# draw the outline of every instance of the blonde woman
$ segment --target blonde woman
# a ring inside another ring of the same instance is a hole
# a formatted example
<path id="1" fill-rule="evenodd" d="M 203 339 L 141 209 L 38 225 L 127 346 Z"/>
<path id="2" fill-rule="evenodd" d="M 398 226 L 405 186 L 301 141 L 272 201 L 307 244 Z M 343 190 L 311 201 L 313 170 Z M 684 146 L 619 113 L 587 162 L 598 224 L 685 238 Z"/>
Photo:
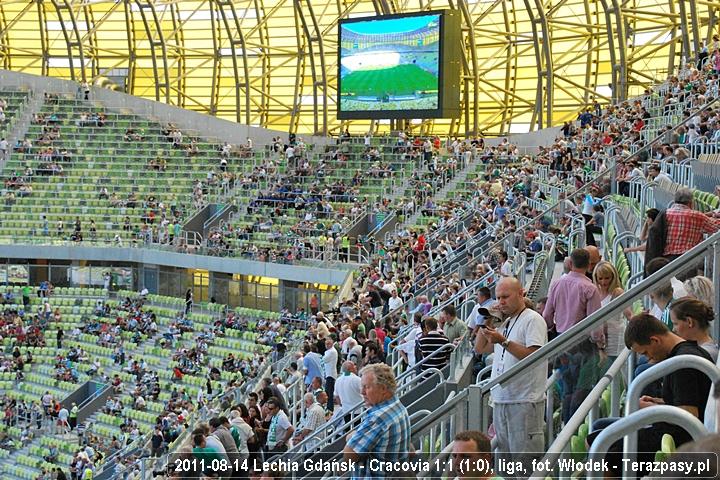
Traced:
<path id="1" fill-rule="evenodd" d="M 707 305 L 712 306 L 714 303 L 714 288 L 712 280 L 704 276 L 696 276 L 686 280 L 683 284 L 688 295 L 689 296 L 703 302 Z"/>
<path id="2" fill-rule="evenodd" d="M 593 272 L 593 280 L 600 294 L 602 307 L 606 306 L 614 299 L 620 296 L 624 291 L 620 283 L 618 272 L 610 262 L 602 261 L 596 267 Z M 626 323 L 626 319 L 632 318 L 632 312 L 630 308 L 626 308 L 621 315 L 613 319 L 607 320 L 605 324 L 606 344 L 605 353 L 612 359 L 618 356 L 624 347 L 624 334 Z"/>

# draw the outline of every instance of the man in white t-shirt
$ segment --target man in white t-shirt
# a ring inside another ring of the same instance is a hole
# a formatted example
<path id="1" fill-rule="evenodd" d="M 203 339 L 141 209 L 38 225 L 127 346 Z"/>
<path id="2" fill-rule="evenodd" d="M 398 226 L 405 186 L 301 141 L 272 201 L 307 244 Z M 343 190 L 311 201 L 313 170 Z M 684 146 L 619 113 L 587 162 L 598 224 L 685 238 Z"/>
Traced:
<path id="1" fill-rule="evenodd" d="M 512 263 L 509 259 L 507 252 L 502 249 L 499 254 L 501 261 L 500 273 L 503 277 L 507 277 L 512 276 Z"/>
<path id="2" fill-rule="evenodd" d="M 356 366 L 354 362 L 350 361 L 345 361 L 342 365 L 342 373 L 337 379 L 335 387 L 335 395 L 340 401 L 342 414 L 347 414 L 355 406 L 363 402 L 363 398 L 361 392 L 361 379 L 356 373 Z"/>
<path id="3" fill-rule="evenodd" d="M 266 443 L 267 450 L 272 453 L 283 452 L 292 447 L 291 439 L 295 430 L 284 411 L 280 407 L 280 403 L 277 398 L 271 397 L 266 403 L 268 410 L 272 415 L 268 432 Z"/>
<path id="4" fill-rule="evenodd" d="M 222 157 L 226 158 L 230 156 L 231 150 L 231 145 L 230 147 L 229 143 L 225 142 L 221 148 L 221 157 Z"/>
<path id="5" fill-rule="evenodd" d="M 332 413 L 334 408 L 334 388 L 336 379 L 338 375 L 337 373 L 338 353 L 336 349 L 332 338 L 327 338 L 325 341 L 326 350 L 323 356 L 323 362 L 325 381 L 325 391 L 328 396 L 328 401 L 327 410 Z"/>
<path id="6" fill-rule="evenodd" d="M 544 451 L 544 400 L 547 371 L 546 361 L 513 379 L 490 390 L 494 404 L 493 413 L 493 423 L 496 433 L 498 458 L 509 459 L 511 453 L 513 459 L 528 462 L 539 453 Z M 498 326 L 485 325 L 477 336 L 475 348 L 477 353 L 494 353 L 491 379 L 498 377 L 517 363 L 547 343 L 547 327 L 541 315 L 525 306 L 524 292 L 521 283 L 514 277 L 503 277 L 496 286 L 497 307 L 506 320 Z"/>
<path id="7" fill-rule="evenodd" d="M 358 344 L 356 340 L 352 337 L 352 331 L 349 327 L 341 331 L 340 336 L 341 353 L 343 358 L 347 358 L 351 350 Z"/>
<path id="8" fill-rule="evenodd" d="M 661 167 L 656 164 L 649 165 L 647 170 L 648 172 L 648 178 L 659 183 L 667 183 L 672 184 L 673 182 L 672 178 L 668 174 L 661 171 Z"/>
<path id="9" fill-rule="evenodd" d="M 414 367 L 417 361 L 416 357 L 417 339 L 422 333 L 422 329 L 420 321 L 422 319 L 422 315 L 416 313 L 413 317 L 413 329 L 401 339 L 397 347 L 401 354 L 405 359 L 409 367 Z"/>
<path id="10" fill-rule="evenodd" d="M 58 411 L 58 424 L 59 430 L 63 433 L 69 433 L 69 425 L 68 421 L 69 415 L 69 411 L 64 407 Z"/>
<path id="11" fill-rule="evenodd" d="M 399 297 L 396 288 L 391 291 L 391 296 L 388 300 L 388 304 L 389 312 L 393 312 L 399 308 L 403 305 L 403 299 Z"/>
<path id="12" fill-rule="evenodd" d="M 41 398 L 41 402 L 43 407 L 45 411 L 45 414 L 48 415 L 49 413 L 50 408 L 54 399 L 52 395 L 47 391 L 46 391 L 44 395 Z"/>
<path id="13" fill-rule="evenodd" d="M 287 390 L 287 387 L 282 383 L 280 378 L 278 376 L 274 376 L 272 380 L 273 384 L 278 390 L 280 393 L 284 395 Z"/>
<path id="14" fill-rule="evenodd" d="M 433 148 L 432 143 L 429 139 L 426 139 L 423 144 L 423 149 L 424 157 L 425 161 L 429 161 L 431 157 Z"/>
<path id="15" fill-rule="evenodd" d="M 365 341 L 365 336 L 361 331 L 357 336 L 356 345 L 352 348 L 349 351 L 347 358 L 352 361 L 358 366 L 362 365 L 363 358 L 362 354 Z"/>

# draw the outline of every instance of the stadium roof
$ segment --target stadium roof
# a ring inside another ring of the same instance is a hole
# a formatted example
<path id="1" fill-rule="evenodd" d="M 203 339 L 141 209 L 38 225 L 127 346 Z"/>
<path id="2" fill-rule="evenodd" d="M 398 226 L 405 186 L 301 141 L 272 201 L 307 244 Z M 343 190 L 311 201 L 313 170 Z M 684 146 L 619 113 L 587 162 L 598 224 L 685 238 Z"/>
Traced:
<path id="1" fill-rule="evenodd" d="M 471 0 L 441 2 L 404 0 L 262 0 L 160 1 L 138 0 L 99 1 L 43 0 L 3 0 L 0 4 L 0 60 L 6 69 L 70 79 L 98 79 L 113 83 L 129 93 L 253 125 L 305 133 L 334 133 L 345 127 L 335 117 L 338 19 L 459 7 L 462 13 L 466 52 L 464 66 L 464 115 L 458 120 L 412 121 L 420 131 L 452 134 L 524 132 L 575 118 L 576 111 L 596 98 L 604 102 L 636 93 L 657 79 L 661 79 L 686 56 L 692 56 L 700 41 L 706 41 L 717 26 L 720 4 L 710 1 L 676 0 Z M 353 121 L 350 129 L 365 130 L 370 122 Z"/>

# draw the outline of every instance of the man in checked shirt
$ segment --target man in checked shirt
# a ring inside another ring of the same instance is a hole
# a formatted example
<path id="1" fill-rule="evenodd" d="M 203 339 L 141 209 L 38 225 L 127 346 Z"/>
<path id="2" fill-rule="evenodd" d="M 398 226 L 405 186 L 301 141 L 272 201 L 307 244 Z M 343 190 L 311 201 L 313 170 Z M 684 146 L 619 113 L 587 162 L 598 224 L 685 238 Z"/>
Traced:
<path id="1" fill-rule="evenodd" d="M 705 234 L 712 234 L 720 229 L 720 219 L 713 218 L 699 211 L 693 209 L 693 192 L 687 188 L 681 188 L 675 194 L 674 203 L 666 210 L 666 241 L 663 256 L 672 261 L 702 242 Z"/>
<path id="2" fill-rule="evenodd" d="M 352 480 L 369 480 L 382 479 L 397 476 L 398 472 L 383 466 L 408 460 L 412 451 L 410 423 L 408 412 L 396 394 L 397 385 L 395 376 L 391 368 L 384 364 L 369 364 L 361 370 L 361 394 L 368 409 L 364 415 L 361 424 L 346 437 L 347 442 L 343 452 L 345 460 L 355 464 Z"/>

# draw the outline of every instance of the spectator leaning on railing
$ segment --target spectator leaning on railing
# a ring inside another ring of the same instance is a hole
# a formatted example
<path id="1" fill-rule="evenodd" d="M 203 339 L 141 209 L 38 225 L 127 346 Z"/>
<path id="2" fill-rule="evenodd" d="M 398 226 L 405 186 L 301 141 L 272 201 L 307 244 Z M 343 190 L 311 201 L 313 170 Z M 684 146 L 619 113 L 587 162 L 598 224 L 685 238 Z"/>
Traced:
<path id="1" fill-rule="evenodd" d="M 325 411 L 318 401 L 312 393 L 306 393 L 303 398 L 305 405 L 305 411 L 299 427 L 296 431 L 293 438 L 293 443 L 299 443 L 319 431 L 321 426 L 326 422 Z M 305 444 L 309 450 L 317 443 L 315 441 Z"/>

